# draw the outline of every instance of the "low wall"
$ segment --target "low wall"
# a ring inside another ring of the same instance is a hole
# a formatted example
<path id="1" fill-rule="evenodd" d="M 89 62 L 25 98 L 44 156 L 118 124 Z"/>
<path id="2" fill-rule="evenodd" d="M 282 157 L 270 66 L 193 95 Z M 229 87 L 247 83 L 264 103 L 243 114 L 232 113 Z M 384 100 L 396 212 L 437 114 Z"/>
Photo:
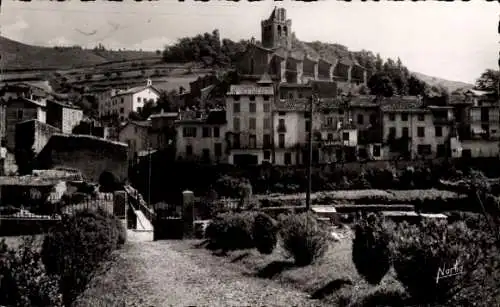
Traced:
<path id="1" fill-rule="evenodd" d="M 118 180 L 122 182 L 126 180 L 128 176 L 128 168 L 127 145 L 122 143 L 107 140 L 97 137 L 82 135 L 69 135 L 57 134 L 52 136 L 47 144 L 37 158 L 37 165 L 41 168 L 49 169 L 59 167 L 79 169 L 86 180 L 93 182 L 98 182 L 100 175 L 106 171 L 111 172 Z"/>

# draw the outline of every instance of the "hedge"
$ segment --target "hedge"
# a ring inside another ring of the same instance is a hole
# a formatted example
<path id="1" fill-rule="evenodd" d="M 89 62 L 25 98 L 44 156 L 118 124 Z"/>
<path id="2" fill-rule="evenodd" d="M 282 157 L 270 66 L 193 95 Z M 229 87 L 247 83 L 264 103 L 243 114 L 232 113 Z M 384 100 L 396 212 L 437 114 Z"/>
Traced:
<path id="1" fill-rule="evenodd" d="M 60 283 L 60 288 L 65 306 L 70 305 L 85 288 L 101 262 L 109 259 L 113 251 L 121 246 L 126 239 L 123 224 L 117 218 L 102 210 L 82 210 L 71 216 L 67 215 L 63 217 L 62 221 L 49 232 L 43 241 L 41 256 L 48 273 L 58 276 Z"/>

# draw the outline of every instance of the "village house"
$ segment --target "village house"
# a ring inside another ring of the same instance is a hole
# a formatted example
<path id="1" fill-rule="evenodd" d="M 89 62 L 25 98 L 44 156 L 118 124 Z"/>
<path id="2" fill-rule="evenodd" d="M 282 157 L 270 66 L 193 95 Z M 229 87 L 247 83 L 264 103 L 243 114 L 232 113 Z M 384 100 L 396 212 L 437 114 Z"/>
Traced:
<path id="1" fill-rule="evenodd" d="M 129 160 L 135 161 L 138 156 L 142 155 L 143 152 L 151 149 L 152 147 L 151 136 L 150 132 L 151 128 L 151 121 L 129 121 L 123 126 L 121 128 L 118 134 L 118 141 L 128 145 L 128 154 Z"/>
<path id="2" fill-rule="evenodd" d="M 46 123 L 50 125 L 59 129 L 62 133 L 66 133 L 70 134 L 76 126 L 78 126 L 83 118 L 83 110 L 75 105 L 65 102 L 53 100 L 47 100 L 47 114 Z"/>
<path id="3" fill-rule="evenodd" d="M 195 111 L 186 111 L 179 114 L 179 119 L 175 121 L 175 125 L 177 132 L 175 140 L 176 155 L 178 160 L 198 161 L 204 163 L 218 163 L 227 162 L 226 145 L 226 131 L 227 125 L 225 110 L 211 110 L 207 112 Z"/>
<path id="4" fill-rule="evenodd" d="M 110 99 L 103 102 L 100 107 L 101 116 L 116 117 L 121 123 L 128 119 L 131 112 L 140 112 L 144 106 L 148 103 L 156 104 L 160 96 L 160 92 L 152 85 L 152 81 L 148 79 L 145 86 L 141 86 L 122 91 L 116 92 Z"/>
<path id="5" fill-rule="evenodd" d="M 229 163 L 233 164 L 260 164 L 264 161 L 271 162 L 273 130 L 272 109 L 274 98 L 274 88 L 272 82 L 267 75 L 263 75 L 261 79 L 255 84 L 249 84 L 231 85 L 230 89 L 226 96 L 226 116 L 228 125 L 227 129 L 229 133 L 228 137 Z"/>
<path id="6" fill-rule="evenodd" d="M 150 138 L 153 148 L 160 150 L 166 149 L 175 146 L 175 141 L 176 133 L 175 122 L 178 118 L 179 114 L 178 112 L 164 112 L 163 109 L 160 113 L 154 114 L 149 117 L 149 119 L 151 122 L 151 134 Z"/>
<path id="7" fill-rule="evenodd" d="M 383 116 L 383 126 L 384 144 L 383 153 L 384 159 L 405 158 L 409 158 L 413 159 L 420 158 L 433 158 L 450 156 L 452 151 L 450 140 L 454 132 L 453 119 L 453 112 L 451 107 L 441 106 L 425 106 L 419 97 L 403 97 L 395 96 L 384 100 L 381 105 Z"/>

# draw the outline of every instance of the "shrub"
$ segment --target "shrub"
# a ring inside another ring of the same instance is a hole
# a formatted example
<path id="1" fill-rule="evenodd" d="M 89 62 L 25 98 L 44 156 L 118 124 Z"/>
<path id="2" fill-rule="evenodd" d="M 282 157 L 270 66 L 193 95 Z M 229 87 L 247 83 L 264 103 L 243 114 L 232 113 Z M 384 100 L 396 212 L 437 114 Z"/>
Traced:
<path id="1" fill-rule="evenodd" d="M 62 299 L 59 290 L 58 279 L 47 274 L 45 269 L 41 260 L 40 254 L 36 247 L 32 238 L 25 239 L 16 250 L 8 248 L 3 239 L 0 243 L 0 278 L 2 282 L 0 284 L 0 305 L 7 306 L 62 306 Z"/>
<path id="2" fill-rule="evenodd" d="M 224 251 L 233 250 L 252 248 L 254 247 L 253 236 L 253 227 L 255 216 L 255 214 L 251 212 L 245 212 L 241 213 L 223 213 L 219 215 L 207 226 L 206 233 L 207 237 L 210 241 L 212 247 L 224 249 Z"/>
<path id="3" fill-rule="evenodd" d="M 100 191 L 105 193 L 114 192 L 114 191 L 120 189 L 118 180 L 114 174 L 110 172 L 106 171 L 105 171 L 100 175 L 99 179 Z"/>
<path id="4" fill-rule="evenodd" d="M 277 222 L 268 215 L 264 213 L 259 213 L 255 218 L 254 226 L 253 231 L 253 238 L 257 249 L 260 253 L 265 254 L 271 254 L 275 247 L 277 243 Z"/>
<path id="5" fill-rule="evenodd" d="M 293 256 L 296 264 L 302 266 L 310 264 L 324 255 L 328 247 L 327 239 L 328 241 L 327 233 L 321 229 L 316 220 L 314 215 L 307 213 L 301 213 L 303 214 L 291 215 L 287 215 L 281 218 L 280 229 L 280 234 L 282 238 L 284 248 L 289 254 Z"/>
<path id="6" fill-rule="evenodd" d="M 397 227 L 392 246 L 393 256 L 393 262 L 397 277 L 417 304 L 438 304 L 445 303 L 457 293 L 463 280 L 463 276 L 459 275 L 437 280 L 438 270 L 452 267 L 456 263 L 465 266 L 470 259 L 468 256 L 469 252 L 465 243 L 470 236 L 470 231 L 463 222 L 450 225 L 442 221 L 427 220 L 418 225 L 409 225 L 403 222 Z"/>
<path id="7" fill-rule="evenodd" d="M 349 307 L 378 307 L 382 306 L 399 307 L 403 307 L 408 306 L 406 303 L 407 297 L 406 293 L 400 289 L 388 289 L 383 287 L 379 287 L 372 291 L 369 292 L 358 300 L 352 303 Z"/>
<path id="8" fill-rule="evenodd" d="M 389 243 L 390 245 L 390 237 L 380 218 L 374 214 L 370 214 L 367 218 L 359 221 L 355 226 L 355 236 L 353 240 L 352 254 L 353 262 L 359 274 L 364 277 L 367 282 L 374 285 L 379 283 L 389 270 L 391 265 Z"/>
<path id="9" fill-rule="evenodd" d="M 101 262 L 109 258 L 113 250 L 117 248 L 124 239 L 120 232 L 123 232 L 123 225 L 118 225 L 117 218 L 100 209 L 96 211 L 86 210 L 80 211 L 72 216 L 64 216 L 61 222 L 47 234 L 42 245 L 42 259 L 48 272 L 59 276 L 60 280 L 61 291 L 65 305 L 68 305 L 83 291 Z"/>

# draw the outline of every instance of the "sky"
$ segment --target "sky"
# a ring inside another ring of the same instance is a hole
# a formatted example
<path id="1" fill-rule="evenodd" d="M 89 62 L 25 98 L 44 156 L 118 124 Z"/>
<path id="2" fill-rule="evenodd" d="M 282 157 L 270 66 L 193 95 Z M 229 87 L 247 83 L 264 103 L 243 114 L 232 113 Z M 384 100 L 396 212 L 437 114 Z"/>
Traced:
<path id="1" fill-rule="evenodd" d="M 460 2 L 449 3 L 436 1 L 402 2 L 347 2 L 330 0 L 308 3 L 285 0 L 280 2 L 269 0 L 258 2 L 213 0 L 206 2 L 167 0 L 136 2 L 129 0 L 122 2 L 110 2 L 106 1 L 84 2 L 74 0 L 63 2 L 35 0 L 28 2 L 3 0 L 0 14 L 0 35 L 25 43 L 46 46 L 80 45 L 86 47 L 93 47 L 100 43 L 109 48 L 115 49 L 158 50 L 180 38 L 219 29 L 221 36 L 234 40 L 254 38 L 260 40 L 260 21 L 268 16 L 276 5 L 287 9 L 287 18 L 292 19 L 292 30 L 301 41 L 319 41 L 342 44 L 354 51 L 364 49 L 379 53 L 384 58 L 400 58 L 410 70 L 445 79 L 473 83 L 486 68 L 498 69 L 498 59 L 500 48 L 500 36 L 497 31 L 500 11 L 499 3 L 476 0 L 464 3 Z"/>

